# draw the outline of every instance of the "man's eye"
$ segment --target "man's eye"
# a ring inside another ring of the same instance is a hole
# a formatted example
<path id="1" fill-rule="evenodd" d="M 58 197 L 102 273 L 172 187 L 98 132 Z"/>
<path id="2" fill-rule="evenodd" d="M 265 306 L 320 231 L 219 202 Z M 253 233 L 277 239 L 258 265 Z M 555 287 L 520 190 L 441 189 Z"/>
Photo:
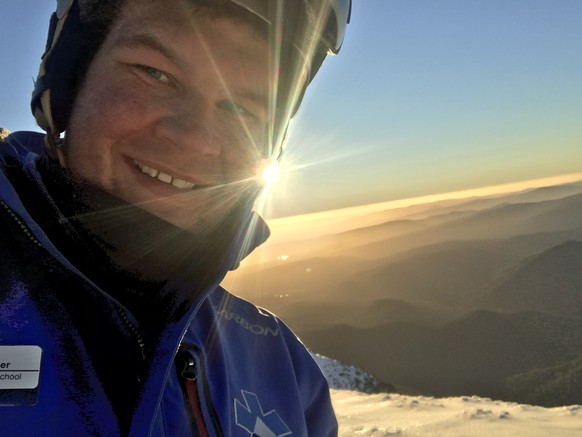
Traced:
<path id="1" fill-rule="evenodd" d="M 254 115 L 249 111 L 245 108 L 230 100 L 225 100 L 220 102 L 219 101 L 218 107 L 229 112 L 241 115 L 249 116 L 253 117 Z"/>
<path id="2" fill-rule="evenodd" d="M 152 67 L 146 66 L 142 66 L 141 68 L 149 75 L 156 80 L 166 83 L 170 83 L 170 79 L 167 74 L 159 70 Z"/>

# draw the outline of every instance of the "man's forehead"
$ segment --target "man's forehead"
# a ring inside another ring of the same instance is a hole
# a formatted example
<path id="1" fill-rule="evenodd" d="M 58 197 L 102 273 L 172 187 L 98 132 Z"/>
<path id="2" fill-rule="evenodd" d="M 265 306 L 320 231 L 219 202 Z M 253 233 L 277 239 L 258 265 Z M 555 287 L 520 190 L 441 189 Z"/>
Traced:
<path id="1" fill-rule="evenodd" d="M 225 26 L 225 31 L 237 34 L 243 32 L 247 33 L 250 28 L 253 38 L 264 41 L 265 52 L 268 48 L 268 33 L 269 25 L 249 12 L 231 2 L 220 1 L 216 3 L 210 2 L 201 2 L 197 0 L 127 0 L 125 4 L 120 17 L 117 21 L 117 29 L 124 28 L 124 33 L 145 31 L 163 34 L 173 33 L 177 34 L 180 30 L 191 29 L 196 29 L 201 21 L 210 20 L 229 22 L 230 26 Z M 236 48 L 246 57 L 256 56 L 257 50 L 247 50 L 246 45 L 242 44 Z"/>
<path id="2" fill-rule="evenodd" d="M 177 25 L 175 21 L 150 17 L 141 17 L 126 21 L 122 21 L 112 34 L 112 44 L 117 47 L 138 48 L 150 49 L 158 52 L 177 64 L 185 63 L 190 55 L 190 49 L 195 46 L 203 48 L 194 51 L 196 59 L 205 58 L 217 59 L 221 57 L 228 57 L 229 63 L 235 65 L 242 65 L 251 64 L 268 68 L 271 52 L 266 41 L 254 39 L 249 43 L 248 29 L 227 19 L 218 19 L 213 22 L 212 30 L 208 32 L 209 26 L 190 24 L 183 26 Z"/>
<path id="3" fill-rule="evenodd" d="M 133 22 L 135 25 L 150 26 L 157 24 L 160 26 L 166 26 L 169 24 L 180 25 L 180 23 L 184 24 L 190 21 L 197 8 L 193 1 L 183 0 L 126 0 L 123 5 L 118 21 L 125 22 Z"/>
<path id="4" fill-rule="evenodd" d="M 123 11 L 122 15 L 131 16 L 142 15 L 146 22 L 148 13 L 154 12 L 154 15 L 150 17 L 161 21 L 168 21 L 175 24 L 190 22 L 197 19 L 229 19 L 241 24 L 246 24 L 258 32 L 257 34 L 266 38 L 270 29 L 270 25 L 261 18 L 233 2 L 222 0 L 126 0 L 123 5 Z"/>
<path id="5" fill-rule="evenodd" d="M 248 27 L 243 24 L 225 17 L 215 18 L 204 16 L 185 16 L 162 5 L 163 14 L 150 4 L 160 2 L 146 2 L 145 7 L 132 10 L 133 14 L 124 14 L 110 34 L 109 44 L 115 48 L 127 49 L 131 51 L 144 50 L 163 56 L 187 74 L 195 70 L 199 70 L 200 62 L 208 63 L 217 69 L 216 74 L 231 84 L 241 84 L 253 91 L 247 91 L 247 97 L 259 100 L 269 93 L 267 88 L 274 82 L 276 69 L 270 63 L 272 58 L 267 41 L 252 34 Z M 228 65 L 228 70 L 217 71 L 221 69 Z"/>

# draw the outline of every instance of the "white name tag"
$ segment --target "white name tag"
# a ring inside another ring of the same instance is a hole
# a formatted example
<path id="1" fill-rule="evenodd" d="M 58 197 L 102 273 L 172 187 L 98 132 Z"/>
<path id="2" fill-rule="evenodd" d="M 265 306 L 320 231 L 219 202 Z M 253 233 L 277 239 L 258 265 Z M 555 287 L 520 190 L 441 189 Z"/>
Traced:
<path id="1" fill-rule="evenodd" d="M 38 346 L 0 346 L 0 390 L 7 389 L 34 389 L 38 386 L 40 374 L 40 366 L 42 353 L 42 349 Z"/>

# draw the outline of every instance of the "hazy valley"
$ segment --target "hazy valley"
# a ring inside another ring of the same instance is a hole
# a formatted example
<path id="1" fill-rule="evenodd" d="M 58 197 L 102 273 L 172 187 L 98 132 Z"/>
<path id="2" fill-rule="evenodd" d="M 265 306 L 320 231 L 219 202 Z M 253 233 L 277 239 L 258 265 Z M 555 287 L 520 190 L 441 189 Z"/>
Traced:
<path id="1" fill-rule="evenodd" d="M 309 223 L 296 225 L 296 239 L 277 239 L 278 232 L 284 232 L 283 225 L 272 224 L 274 241 L 254 253 L 226 280 L 228 288 L 279 315 L 313 351 L 363 369 L 395 387 L 397 392 L 433 396 L 476 395 L 511 401 L 549 406 L 582 403 L 582 182 L 534 189 L 508 195 L 444 201 L 329 220 L 323 231 L 310 234 Z"/>

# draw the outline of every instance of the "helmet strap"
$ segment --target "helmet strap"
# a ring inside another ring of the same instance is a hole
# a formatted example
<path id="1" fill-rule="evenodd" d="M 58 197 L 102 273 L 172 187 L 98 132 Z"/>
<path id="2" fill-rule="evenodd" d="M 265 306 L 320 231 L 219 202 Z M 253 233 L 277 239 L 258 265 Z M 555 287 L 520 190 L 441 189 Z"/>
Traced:
<path id="1" fill-rule="evenodd" d="M 51 128 L 47 128 L 46 133 L 44 137 L 44 144 L 49 156 L 54 159 L 58 159 L 59 162 L 62 167 L 66 168 L 66 164 L 64 154 L 62 148 L 63 143 L 59 133 L 53 134 Z"/>

